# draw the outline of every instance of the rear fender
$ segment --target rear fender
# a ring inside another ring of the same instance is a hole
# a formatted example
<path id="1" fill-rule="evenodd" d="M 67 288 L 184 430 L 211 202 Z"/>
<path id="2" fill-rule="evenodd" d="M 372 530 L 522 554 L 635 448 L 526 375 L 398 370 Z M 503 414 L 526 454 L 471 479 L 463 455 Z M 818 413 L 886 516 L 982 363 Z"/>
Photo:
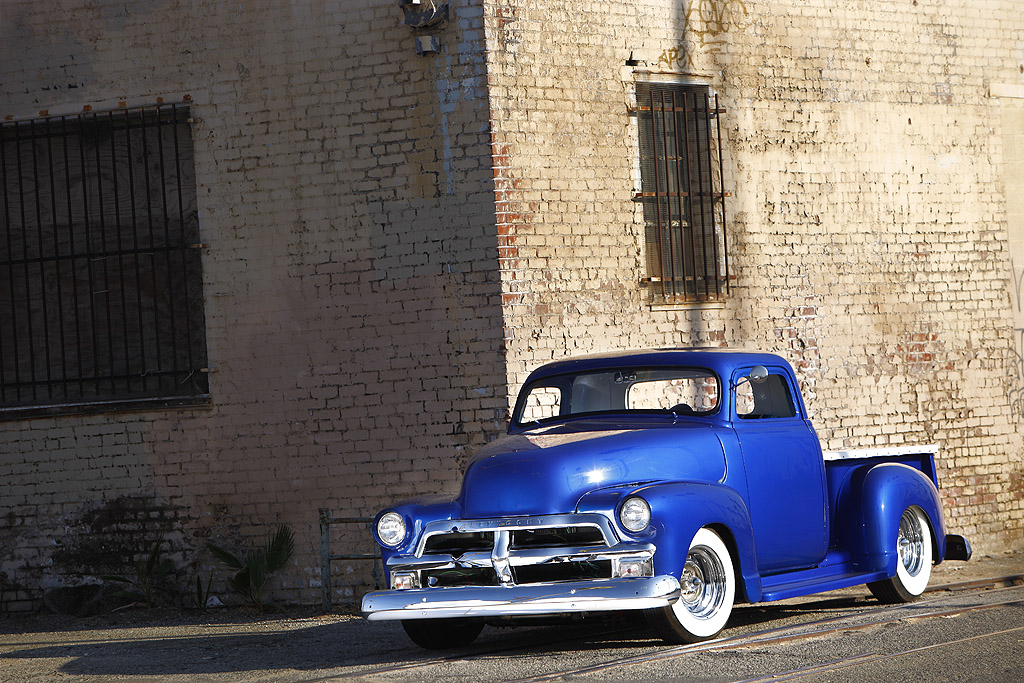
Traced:
<path id="1" fill-rule="evenodd" d="M 907 507 L 916 506 L 923 511 L 929 522 L 934 551 L 933 556 L 936 565 L 945 555 L 946 535 L 939 494 L 933 482 L 918 469 L 899 463 L 884 463 L 873 466 L 855 474 L 839 508 L 845 518 L 840 524 L 845 527 L 842 535 L 854 546 L 850 548 L 856 558 L 861 558 L 865 572 L 884 571 L 891 576 L 895 575 L 898 560 L 897 547 L 898 530 L 902 514 Z M 858 525 L 858 534 L 850 527 L 851 521 Z"/>

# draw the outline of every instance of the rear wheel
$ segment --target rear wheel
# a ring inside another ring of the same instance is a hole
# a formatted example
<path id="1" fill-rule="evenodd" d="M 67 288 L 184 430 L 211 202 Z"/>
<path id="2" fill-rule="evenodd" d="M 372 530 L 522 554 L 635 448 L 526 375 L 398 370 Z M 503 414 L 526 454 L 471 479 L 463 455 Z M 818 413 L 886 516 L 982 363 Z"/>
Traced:
<path id="1" fill-rule="evenodd" d="M 930 578 L 933 556 L 933 547 L 931 533 L 927 518 L 919 507 L 911 506 L 904 511 L 900 520 L 897 541 L 897 550 L 898 558 L 896 575 L 888 579 L 868 584 L 868 588 L 879 601 L 892 604 L 910 602 L 917 599 L 925 590 Z"/>
<path id="2" fill-rule="evenodd" d="M 648 622 L 657 635 L 669 643 L 693 643 L 709 639 L 717 635 L 724 627 L 730 616 L 735 596 L 735 576 L 731 557 L 725 544 L 715 532 L 707 528 L 701 528 L 696 534 L 690 544 L 680 581 L 681 594 L 678 600 L 672 605 L 647 611 Z"/>
<path id="3" fill-rule="evenodd" d="M 404 629 L 411 640 L 422 648 L 434 650 L 460 647 L 472 643 L 481 632 L 484 624 L 482 620 L 466 618 L 452 618 L 448 619 L 429 619 L 405 620 L 401 622 Z"/>

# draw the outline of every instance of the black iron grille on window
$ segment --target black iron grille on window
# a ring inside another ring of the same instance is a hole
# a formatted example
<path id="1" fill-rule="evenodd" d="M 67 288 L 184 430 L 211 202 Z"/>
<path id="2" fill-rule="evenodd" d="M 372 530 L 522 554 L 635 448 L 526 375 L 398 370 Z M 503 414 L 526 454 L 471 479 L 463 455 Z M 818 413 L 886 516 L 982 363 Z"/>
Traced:
<path id="1" fill-rule="evenodd" d="M 160 106 L 53 117 L 0 124 L 0 181 L 2 188 L 0 239 L 0 418 L 53 412 L 203 403 L 209 397 L 197 205 L 189 108 L 186 104 Z"/>
<path id="2" fill-rule="evenodd" d="M 722 169 L 720 121 L 724 110 L 718 107 L 717 96 L 710 97 L 707 86 L 640 82 L 637 86 L 637 110 L 639 134 L 641 185 L 637 198 L 643 205 L 648 275 L 641 281 L 649 287 L 654 303 L 720 300 L 726 296 L 729 287 L 725 226 L 725 193 L 722 186 Z"/>

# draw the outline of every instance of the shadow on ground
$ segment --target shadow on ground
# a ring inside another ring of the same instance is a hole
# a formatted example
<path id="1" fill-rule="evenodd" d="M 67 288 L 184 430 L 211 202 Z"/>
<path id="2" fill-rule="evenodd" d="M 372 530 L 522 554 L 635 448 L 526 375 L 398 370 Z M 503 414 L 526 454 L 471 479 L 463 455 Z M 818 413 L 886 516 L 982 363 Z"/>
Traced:
<path id="1" fill-rule="evenodd" d="M 589 651 L 611 648 L 649 648 L 661 645 L 637 616 L 622 616 L 590 621 L 512 628 L 488 627 L 472 646 L 442 652 L 422 650 L 410 642 L 398 622 L 369 622 L 357 617 L 335 615 L 265 619 L 228 616 L 214 623 L 195 623 L 195 619 L 175 619 L 172 612 L 145 623 L 145 612 L 123 618 L 66 622 L 74 628 L 61 629 L 43 619 L 36 629 L 23 629 L 13 638 L 5 637 L 0 660 L 32 676 L 58 671 L 68 675 L 105 677 L 122 676 L 198 676 L 224 674 L 244 674 L 346 669 L 355 674 L 362 668 L 399 667 L 438 658 L 482 656 L 500 651 L 504 659 L 564 650 Z M 754 628 L 787 615 L 781 604 L 772 610 L 754 606 L 737 608 L 729 627 Z M 818 602 L 818 609 L 855 607 L 856 598 Z"/>

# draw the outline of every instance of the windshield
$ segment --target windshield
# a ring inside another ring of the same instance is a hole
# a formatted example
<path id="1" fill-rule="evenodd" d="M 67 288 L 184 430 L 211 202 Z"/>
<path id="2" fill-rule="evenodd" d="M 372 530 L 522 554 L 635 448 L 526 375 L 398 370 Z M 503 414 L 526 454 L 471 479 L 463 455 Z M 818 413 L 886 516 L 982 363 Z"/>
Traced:
<path id="1" fill-rule="evenodd" d="M 562 375 L 540 379 L 524 387 L 517 403 L 515 422 L 519 426 L 576 416 L 606 413 L 672 413 L 678 416 L 707 415 L 718 409 L 720 395 L 718 378 L 713 372 L 699 368 L 623 368 Z"/>

